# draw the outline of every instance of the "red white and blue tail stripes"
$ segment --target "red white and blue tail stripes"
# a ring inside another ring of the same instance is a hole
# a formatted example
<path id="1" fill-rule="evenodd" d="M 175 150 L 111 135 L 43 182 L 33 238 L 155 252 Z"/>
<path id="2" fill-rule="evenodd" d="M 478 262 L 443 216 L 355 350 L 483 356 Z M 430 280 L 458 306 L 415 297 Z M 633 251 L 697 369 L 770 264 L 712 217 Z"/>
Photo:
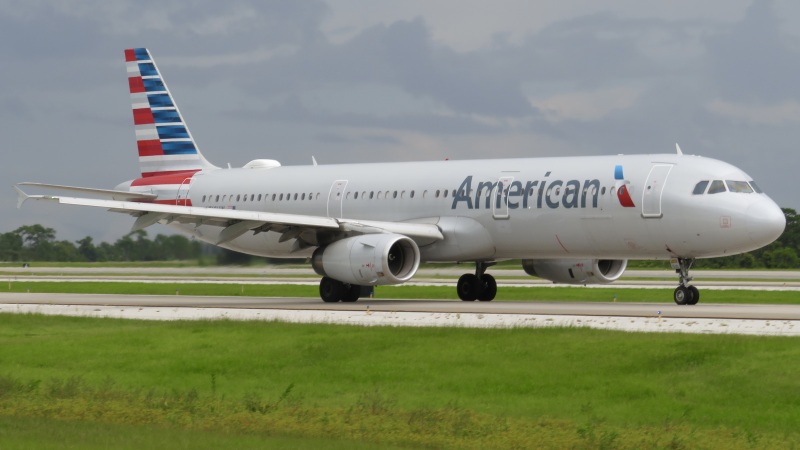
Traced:
<path id="1" fill-rule="evenodd" d="M 156 65 L 146 48 L 125 49 L 125 55 L 141 172 L 143 178 L 191 173 L 206 169 L 214 168 L 200 153 Z"/>

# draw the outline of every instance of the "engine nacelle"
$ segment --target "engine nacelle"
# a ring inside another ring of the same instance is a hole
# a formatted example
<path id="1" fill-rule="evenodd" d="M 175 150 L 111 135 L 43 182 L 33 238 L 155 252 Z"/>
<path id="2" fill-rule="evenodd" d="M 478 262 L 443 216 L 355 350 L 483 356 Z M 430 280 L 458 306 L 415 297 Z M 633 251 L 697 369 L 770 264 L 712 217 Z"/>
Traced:
<path id="1" fill-rule="evenodd" d="M 557 260 L 522 260 L 522 266 L 527 274 L 560 283 L 571 284 L 607 284 L 619 279 L 627 267 L 627 260 L 586 259 L 580 260 L 555 259 Z"/>
<path id="2" fill-rule="evenodd" d="M 416 272 L 420 263 L 420 251 L 415 242 L 406 236 L 394 234 L 366 234 L 336 241 L 315 251 L 312 258 L 312 266 L 317 274 L 350 284 L 365 285 L 386 285 L 399 284 L 409 280 Z"/>

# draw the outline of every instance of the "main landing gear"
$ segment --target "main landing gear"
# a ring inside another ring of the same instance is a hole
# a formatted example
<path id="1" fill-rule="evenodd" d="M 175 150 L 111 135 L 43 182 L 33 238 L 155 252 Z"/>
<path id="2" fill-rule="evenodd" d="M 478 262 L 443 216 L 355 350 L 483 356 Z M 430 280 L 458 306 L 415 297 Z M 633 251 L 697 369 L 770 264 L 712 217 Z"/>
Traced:
<path id="1" fill-rule="evenodd" d="M 693 305 L 697 304 L 700 298 L 699 290 L 694 286 L 688 283 L 693 279 L 689 275 L 689 271 L 694 262 L 694 259 L 690 259 L 678 258 L 677 261 L 673 260 L 672 265 L 680 277 L 680 285 L 674 290 L 674 300 L 677 305 Z"/>
<path id="2" fill-rule="evenodd" d="M 475 274 L 468 273 L 461 276 L 458 281 L 457 286 L 458 297 L 463 301 L 490 301 L 495 298 L 497 291 L 497 284 L 495 278 L 491 275 L 485 273 L 486 269 L 497 263 L 493 262 L 486 262 L 478 261 L 476 264 L 476 270 Z"/>
<path id="3" fill-rule="evenodd" d="M 361 294 L 361 287 L 363 286 L 345 283 L 328 277 L 322 277 L 319 288 L 320 296 L 324 302 L 354 302 L 358 300 Z"/>

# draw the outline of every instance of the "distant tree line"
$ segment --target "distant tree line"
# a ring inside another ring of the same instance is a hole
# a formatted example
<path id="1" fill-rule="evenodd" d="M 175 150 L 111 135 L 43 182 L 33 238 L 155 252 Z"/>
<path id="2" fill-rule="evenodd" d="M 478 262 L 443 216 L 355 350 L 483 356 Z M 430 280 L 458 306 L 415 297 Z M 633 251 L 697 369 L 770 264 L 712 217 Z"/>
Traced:
<path id="1" fill-rule="evenodd" d="M 96 245 L 90 236 L 76 241 L 56 240 L 56 230 L 37 224 L 22 226 L 13 231 L 0 234 L 0 261 L 36 261 L 87 262 L 122 261 L 156 261 L 200 259 L 204 255 L 213 254 L 219 264 L 249 264 L 258 258 L 206 245 L 179 235 L 168 236 L 160 234 L 150 241 L 146 232 L 142 230 L 127 234 L 112 244 L 104 242 Z M 698 260 L 695 268 L 749 268 L 794 269 L 800 268 L 800 218 L 794 209 L 784 208 L 787 223 L 785 231 L 780 238 L 768 246 L 752 252 L 728 257 Z M 636 261 L 633 267 L 661 267 L 667 264 L 662 261 Z"/>
<path id="2" fill-rule="evenodd" d="M 104 242 L 96 245 L 91 237 L 86 237 L 77 241 L 56 240 L 56 233 L 54 229 L 37 224 L 22 226 L 13 231 L 0 234 L 0 261 L 22 262 L 33 261 L 83 262 L 128 261 L 154 261 L 199 259 L 203 254 L 203 247 L 200 243 L 179 235 L 168 236 L 160 234 L 150 241 L 145 230 L 141 230 L 127 234 L 112 244 Z"/>

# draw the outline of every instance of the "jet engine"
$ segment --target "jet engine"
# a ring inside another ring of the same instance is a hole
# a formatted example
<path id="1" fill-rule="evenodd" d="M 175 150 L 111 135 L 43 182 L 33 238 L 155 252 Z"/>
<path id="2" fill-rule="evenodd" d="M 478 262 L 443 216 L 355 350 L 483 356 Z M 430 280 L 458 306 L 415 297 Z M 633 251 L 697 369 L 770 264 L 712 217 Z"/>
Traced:
<path id="1" fill-rule="evenodd" d="M 420 251 L 415 242 L 408 237 L 396 234 L 366 234 L 336 241 L 315 251 L 312 257 L 312 266 L 316 273 L 345 283 L 356 285 L 387 285 L 400 284 L 410 279 L 416 272 L 420 263 Z"/>
<path id="2" fill-rule="evenodd" d="M 551 260 L 530 260 L 522 260 L 523 268 L 527 274 L 560 283 L 571 284 L 606 284 L 617 280 L 623 273 L 627 266 L 627 260 L 588 259 L 582 260 L 557 259 Z"/>

